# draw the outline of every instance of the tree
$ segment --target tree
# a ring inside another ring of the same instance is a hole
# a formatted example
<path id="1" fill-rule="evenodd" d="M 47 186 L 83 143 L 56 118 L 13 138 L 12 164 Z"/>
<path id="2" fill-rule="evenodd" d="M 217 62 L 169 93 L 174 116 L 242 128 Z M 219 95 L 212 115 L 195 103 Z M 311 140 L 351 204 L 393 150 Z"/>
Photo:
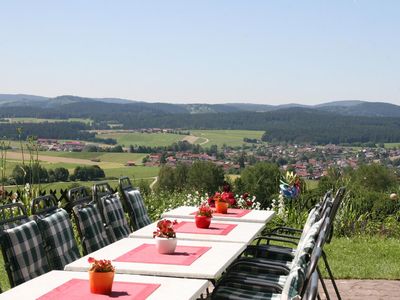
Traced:
<path id="1" fill-rule="evenodd" d="M 68 169 L 67 169 L 63 167 L 59 167 L 59 168 L 54 169 L 54 173 L 55 181 L 67 181 L 69 177 L 69 173 Z"/>
<path id="2" fill-rule="evenodd" d="M 217 166 L 210 162 L 196 161 L 189 170 L 188 175 L 188 183 L 189 187 L 201 192 L 213 193 L 219 189 L 222 185 L 224 181 L 224 173 L 222 168 Z"/>
<path id="3" fill-rule="evenodd" d="M 278 193 L 279 187 L 280 172 L 277 165 L 265 162 L 259 162 L 252 166 L 245 168 L 241 173 L 241 181 L 240 183 L 243 189 L 241 193 L 248 192 L 256 196 L 258 201 L 261 203 L 263 208 L 268 207 L 272 199 L 272 197 Z"/>
<path id="4" fill-rule="evenodd" d="M 163 165 L 160 170 L 158 175 L 157 186 L 157 190 L 162 190 L 172 192 L 175 190 L 175 177 L 174 170 L 171 166 Z"/>
<path id="5" fill-rule="evenodd" d="M 15 181 L 18 184 L 35 183 L 33 184 L 47 182 L 49 181 L 49 176 L 47 170 L 43 167 L 36 163 L 31 166 L 27 165 L 16 165 L 13 170 L 11 176 Z"/>
<path id="6" fill-rule="evenodd" d="M 71 175 L 71 180 L 89 181 L 92 180 L 103 178 L 105 177 L 105 173 L 104 172 L 99 166 L 95 165 L 93 166 L 79 166 L 75 168 L 72 177 Z"/>

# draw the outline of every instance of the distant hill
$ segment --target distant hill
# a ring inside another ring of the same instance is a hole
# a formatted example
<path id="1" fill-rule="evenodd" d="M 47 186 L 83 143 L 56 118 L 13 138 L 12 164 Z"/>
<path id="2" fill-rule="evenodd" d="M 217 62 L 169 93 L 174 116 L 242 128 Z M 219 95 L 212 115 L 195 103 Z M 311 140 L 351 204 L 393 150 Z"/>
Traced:
<path id="1" fill-rule="evenodd" d="M 0 94 L 0 106 L 5 114 L 10 113 L 10 115 L 26 114 L 30 110 L 22 108 L 26 107 L 35 112 L 45 110 L 48 117 L 54 114 L 57 118 L 61 115 L 76 115 L 90 117 L 90 114 L 99 114 L 108 113 L 112 111 L 116 113 L 121 112 L 126 112 L 139 114 L 144 113 L 165 114 L 180 114 L 184 113 L 191 114 L 226 113 L 243 112 L 266 112 L 282 110 L 292 108 L 306 108 L 323 111 L 352 116 L 391 117 L 400 117 L 400 106 L 388 103 L 378 102 L 370 102 L 358 100 L 335 101 L 314 105 L 306 105 L 293 103 L 280 105 L 257 104 L 249 103 L 199 104 L 148 103 L 148 102 L 117 98 L 92 98 L 69 95 L 64 95 L 52 98 L 30 95 L 18 94 L 14 95 L 10 94 Z"/>

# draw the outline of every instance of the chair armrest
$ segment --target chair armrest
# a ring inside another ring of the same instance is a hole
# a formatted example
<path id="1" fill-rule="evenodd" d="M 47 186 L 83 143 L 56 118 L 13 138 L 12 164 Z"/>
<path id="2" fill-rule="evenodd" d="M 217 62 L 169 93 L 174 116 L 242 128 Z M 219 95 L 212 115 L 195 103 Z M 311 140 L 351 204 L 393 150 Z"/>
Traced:
<path id="1" fill-rule="evenodd" d="M 281 226 L 277 227 L 271 230 L 271 233 L 274 233 L 282 231 L 297 233 L 302 233 L 303 230 L 302 229 L 298 229 L 284 226 Z"/>
<path id="2" fill-rule="evenodd" d="M 257 243 L 256 244 L 256 245 L 260 245 L 260 243 L 262 240 L 266 240 L 268 245 L 270 241 L 275 241 L 284 242 L 297 246 L 297 243 L 287 239 L 277 237 L 267 236 L 259 236 L 261 237 L 257 237 L 252 241 Z"/>
<path id="3" fill-rule="evenodd" d="M 300 240 L 300 237 L 298 236 L 282 234 L 276 233 L 272 233 L 272 232 L 267 235 L 264 236 L 267 237 L 279 237 L 283 238 L 296 240 Z M 261 236 L 259 237 L 265 237 L 263 236 L 265 235 Z"/>

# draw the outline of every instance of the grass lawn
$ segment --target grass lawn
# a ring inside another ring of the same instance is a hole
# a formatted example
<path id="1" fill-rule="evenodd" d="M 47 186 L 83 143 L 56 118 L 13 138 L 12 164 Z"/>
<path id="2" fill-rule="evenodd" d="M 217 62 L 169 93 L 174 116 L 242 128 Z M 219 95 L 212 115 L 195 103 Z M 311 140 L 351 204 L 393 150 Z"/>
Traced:
<path id="1" fill-rule="evenodd" d="M 400 241 L 396 239 L 385 239 L 377 237 L 356 237 L 352 238 L 333 238 L 331 244 L 325 246 L 325 250 L 327 254 L 329 263 L 336 278 L 347 279 L 400 279 Z M 321 267 L 321 270 L 325 269 Z"/>
<path id="2" fill-rule="evenodd" d="M 114 133 L 98 134 L 97 137 L 100 138 L 111 138 L 116 139 L 118 144 L 123 145 L 127 147 L 131 145 L 153 146 L 166 146 L 170 145 L 175 142 L 182 140 L 185 136 L 176 134 L 164 133 L 143 133 L 136 132 L 132 133 Z"/>
<path id="3" fill-rule="evenodd" d="M 264 131 L 240 130 L 190 130 L 191 134 L 200 138 L 195 143 L 201 143 L 207 140 L 209 141 L 201 146 L 209 147 L 214 144 L 221 148 L 225 143 L 225 145 L 234 147 L 239 146 L 246 144 L 243 140 L 243 138 L 261 139 L 262 135 L 263 135 Z"/>

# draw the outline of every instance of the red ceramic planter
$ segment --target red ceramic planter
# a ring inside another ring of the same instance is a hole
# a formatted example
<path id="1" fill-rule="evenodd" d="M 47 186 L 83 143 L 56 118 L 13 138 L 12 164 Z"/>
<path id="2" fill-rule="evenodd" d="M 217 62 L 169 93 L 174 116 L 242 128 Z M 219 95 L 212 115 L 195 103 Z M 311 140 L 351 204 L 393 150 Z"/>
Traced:
<path id="1" fill-rule="evenodd" d="M 89 271 L 89 277 L 90 289 L 91 293 L 98 294 L 102 294 L 107 295 L 111 294 L 113 281 L 114 277 L 114 272 L 99 272 Z"/>
<path id="2" fill-rule="evenodd" d="M 217 201 L 215 204 L 216 211 L 217 213 L 226 214 L 228 209 L 229 204 L 226 202 Z"/>
<path id="3" fill-rule="evenodd" d="M 196 215 L 195 218 L 195 222 L 197 227 L 200 228 L 209 228 L 211 221 L 211 217 L 204 216 L 198 215 Z"/>

